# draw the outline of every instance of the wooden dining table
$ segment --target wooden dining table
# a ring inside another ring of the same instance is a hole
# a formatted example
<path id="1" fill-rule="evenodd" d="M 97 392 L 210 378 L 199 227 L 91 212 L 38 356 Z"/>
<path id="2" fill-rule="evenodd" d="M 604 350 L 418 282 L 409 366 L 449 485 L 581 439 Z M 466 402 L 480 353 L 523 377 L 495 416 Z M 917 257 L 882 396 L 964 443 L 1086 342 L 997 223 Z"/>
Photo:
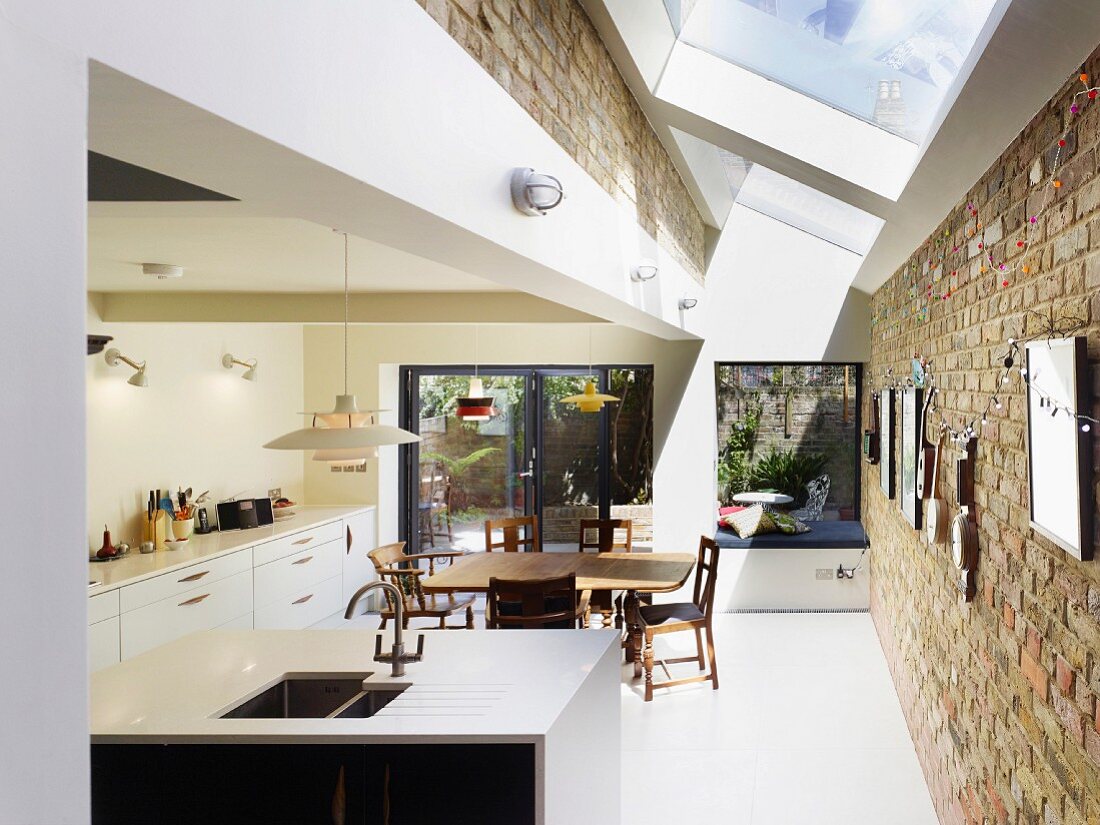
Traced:
<path id="1" fill-rule="evenodd" d="M 625 553 L 537 552 L 491 552 L 472 554 L 454 559 L 451 565 L 429 577 L 423 577 L 421 583 L 425 593 L 488 592 L 490 578 L 514 580 L 553 578 L 575 574 L 577 590 L 625 591 L 624 607 L 627 623 L 627 633 L 624 643 L 627 661 L 636 661 L 634 641 L 640 629 L 637 618 L 637 593 L 673 592 L 685 584 L 696 562 L 696 555 L 688 553 Z"/>

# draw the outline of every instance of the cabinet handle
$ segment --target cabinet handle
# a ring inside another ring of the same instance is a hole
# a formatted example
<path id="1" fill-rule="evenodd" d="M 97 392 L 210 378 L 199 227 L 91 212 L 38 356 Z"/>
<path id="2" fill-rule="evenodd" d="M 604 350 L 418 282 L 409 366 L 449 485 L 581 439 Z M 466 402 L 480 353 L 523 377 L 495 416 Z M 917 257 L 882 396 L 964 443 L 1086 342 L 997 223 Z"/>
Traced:
<path id="1" fill-rule="evenodd" d="M 298 545 L 307 544 L 313 540 L 313 536 L 310 536 L 297 541 L 293 542 L 294 545 Z"/>
<path id="2" fill-rule="evenodd" d="M 178 604 L 180 607 L 193 605 L 199 603 L 208 598 L 212 594 L 209 593 L 194 597 Z"/>
<path id="3" fill-rule="evenodd" d="M 292 602 L 292 604 L 303 604 L 309 601 L 313 596 L 312 592 Z"/>
<path id="4" fill-rule="evenodd" d="M 346 553 L 350 554 L 351 546 L 352 548 L 353 540 L 352 531 L 350 530 L 350 526 L 346 526 Z"/>
<path id="5" fill-rule="evenodd" d="M 313 556 L 308 556 L 293 562 L 292 565 L 299 565 L 307 563 L 313 559 Z"/>
<path id="6" fill-rule="evenodd" d="M 206 570 L 185 577 L 178 580 L 177 579 L 178 583 L 183 583 L 196 581 L 200 579 L 206 575 L 211 571 Z"/>

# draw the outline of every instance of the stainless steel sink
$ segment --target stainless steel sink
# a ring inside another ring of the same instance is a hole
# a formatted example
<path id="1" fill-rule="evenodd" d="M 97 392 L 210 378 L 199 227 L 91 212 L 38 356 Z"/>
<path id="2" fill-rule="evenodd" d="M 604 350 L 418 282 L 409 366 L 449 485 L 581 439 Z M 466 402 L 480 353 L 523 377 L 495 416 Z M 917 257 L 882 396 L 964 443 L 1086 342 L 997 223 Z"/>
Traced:
<path id="1" fill-rule="evenodd" d="M 363 682 L 371 673 L 347 673 L 332 675 L 318 675 L 288 676 L 254 696 L 249 698 L 222 714 L 220 718 L 260 718 L 264 719 L 317 718 L 368 718 L 376 713 L 406 689 L 407 685 L 380 684 L 376 687 L 364 687 Z"/>

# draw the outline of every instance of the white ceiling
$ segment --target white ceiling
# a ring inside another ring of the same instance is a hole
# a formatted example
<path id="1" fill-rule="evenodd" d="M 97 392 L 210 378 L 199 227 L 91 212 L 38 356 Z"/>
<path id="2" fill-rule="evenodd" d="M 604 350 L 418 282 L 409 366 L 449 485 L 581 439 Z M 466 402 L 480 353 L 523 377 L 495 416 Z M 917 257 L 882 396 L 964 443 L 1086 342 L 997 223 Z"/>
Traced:
<path id="1" fill-rule="evenodd" d="M 245 203 L 140 203 L 94 203 L 89 205 L 88 238 L 88 290 L 99 292 L 151 291 L 314 292 L 339 291 L 343 288 L 343 239 L 327 227 L 299 219 L 249 214 Z M 505 287 L 446 265 L 352 235 L 349 248 L 350 289 L 355 292 L 507 291 Z M 142 262 L 182 265 L 186 270 L 183 279 L 159 280 L 141 273 Z"/>

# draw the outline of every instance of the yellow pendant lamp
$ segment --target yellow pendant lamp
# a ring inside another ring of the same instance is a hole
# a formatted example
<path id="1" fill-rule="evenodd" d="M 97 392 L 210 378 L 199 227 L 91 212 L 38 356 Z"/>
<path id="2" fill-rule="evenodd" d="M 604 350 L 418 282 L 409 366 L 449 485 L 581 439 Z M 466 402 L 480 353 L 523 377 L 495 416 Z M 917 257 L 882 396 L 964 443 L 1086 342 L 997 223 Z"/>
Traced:
<path id="1" fill-rule="evenodd" d="M 588 379 L 585 384 L 582 394 L 565 397 L 559 403 L 574 404 L 583 413 L 592 413 L 599 412 L 606 403 L 620 401 L 618 397 L 598 392 L 594 380 Z M 592 373 L 592 328 L 589 326 L 589 372 Z"/>
<path id="2" fill-rule="evenodd" d="M 378 455 L 377 448 L 383 446 L 419 442 L 420 436 L 400 428 L 374 423 L 374 414 L 381 410 L 360 410 L 355 395 L 347 393 L 348 357 L 348 309 L 349 299 L 348 234 L 344 234 L 344 394 L 337 395 L 333 410 L 305 413 L 313 418 L 310 426 L 290 432 L 263 445 L 266 449 L 314 451 L 313 460 L 326 462 L 334 466 L 357 466 Z"/>

